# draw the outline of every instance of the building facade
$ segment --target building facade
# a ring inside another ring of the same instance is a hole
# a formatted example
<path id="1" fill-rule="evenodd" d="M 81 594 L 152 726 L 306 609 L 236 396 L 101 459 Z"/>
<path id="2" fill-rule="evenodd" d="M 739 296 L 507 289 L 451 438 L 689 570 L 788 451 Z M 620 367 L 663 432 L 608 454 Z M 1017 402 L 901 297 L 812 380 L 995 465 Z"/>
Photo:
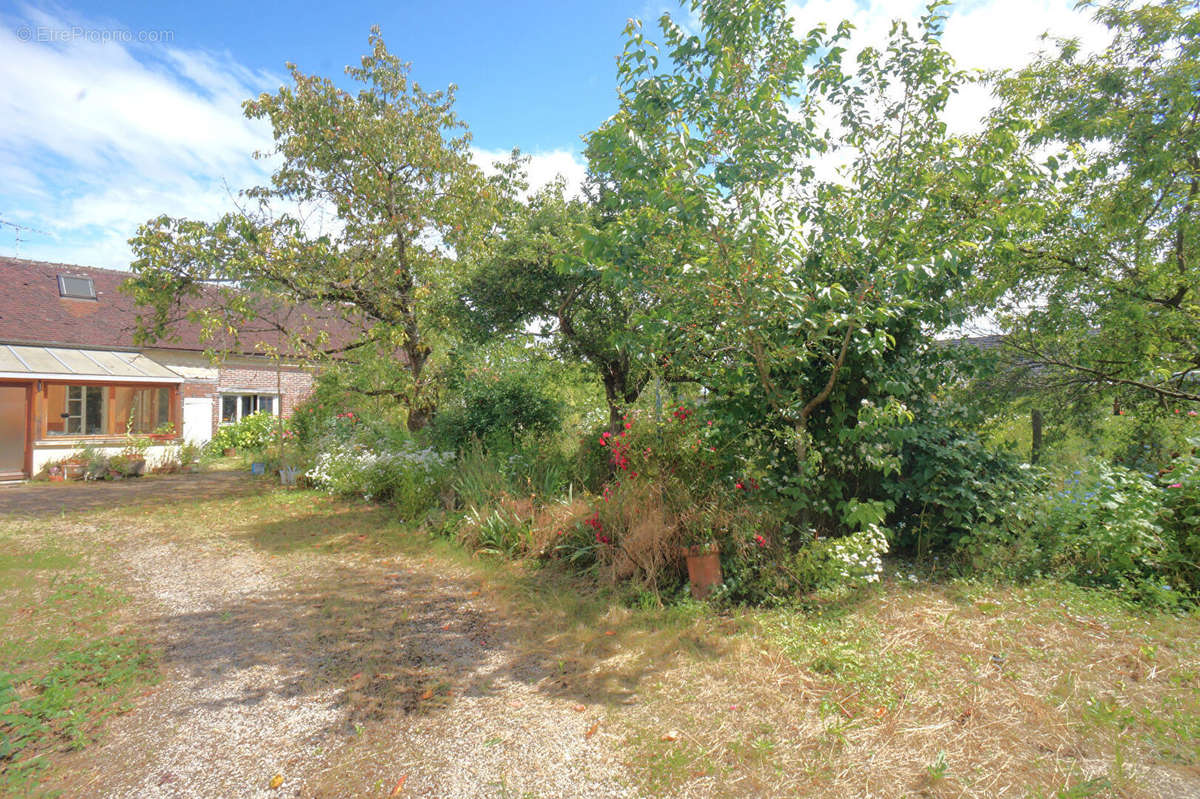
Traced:
<path id="1" fill-rule="evenodd" d="M 138 311 L 131 298 L 117 290 L 130 275 L 124 272 L 0 257 L 0 479 L 16 479 L 36 475 L 46 463 L 59 460 L 88 445 L 115 453 L 125 446 L 130 436 L 145 436 L 152 442 L 146 457 L 150 465 L 170 455 L 182 440 L 202 444 L 210 440 L 218 428 L 259 410 L 288 417 L 313 388 L 313 373 L 294 359 L 269 357 L 255 352 L 260 344 L 286 353 L 286 338 L 276 330 L 240 343 L 233 354 L 216 363 L 204 353 L 209 346 L 196 326 L 183 321 L 172 327 L 172 336 L 148 348 L 134 343 Z M 344 338 L 346 332 L 335 316 L 322 328 L 306 316 L 306 329 L 323 329 L 332 337 Z"/>

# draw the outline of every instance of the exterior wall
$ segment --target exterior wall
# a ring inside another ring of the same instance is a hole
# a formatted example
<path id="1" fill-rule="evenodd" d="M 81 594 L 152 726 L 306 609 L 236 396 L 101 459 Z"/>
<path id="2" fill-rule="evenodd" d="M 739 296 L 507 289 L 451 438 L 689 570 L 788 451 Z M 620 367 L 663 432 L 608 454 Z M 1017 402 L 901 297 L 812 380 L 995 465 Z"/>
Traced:
<path id="1" fill-rule="evenodd" d="M 217 366 L 200 353 L 150 349 L 143 354 L 182 376 L 182 382 L 174 385 L 174 401 L 169 418 L 177 424 L 177 431 L 183 438 L 209 440 L 219 425 L 221 392 L 280 394 L 279 410 L 285 418 L 290 416 L 298 404 L 313 391 L 314 380 L 312 372 L 302 367 L 285 365 L 277 372 L 276 363 L 267 357 L 241 357 L 229 359 Z M 46 435 L 44 381 L 38 380 L 39 390 L 33 390 L 34 383 L 28 383 L 33 399 L 27 403 L 27 453 L 28 475 L 36 475 L 49 462 L 65 458 L 89 444 L 107 455 L 119 454 L 125 444 L 118 436 L 59 438 Z M 206 435 L 192 436 L 184 429 L 183 402 L 185 398 L 200 398 L 209 400 L 212 410 L 212 428 Z M 152 468 L 165 458 L 177 454 L 178 445 L 176 441 L 152 445 L 147 452 L 147 465 Z"/>
<path id="2" fill-rule="evenodd" d="M 217 392 L 280 394 L 280 411 L 284 418 L 289 418 L 298 404 L 313 391 L 314 379 L 311 371 L 300 367 L 284 366 L 277 372 L 274 362 L 268 360 L 230 359 L 221 365 Z M 214 431 L 220 420 L 219 397 L 214 397 Z"/>
<path id="3" fill-rule="evenodd" d="M 47 463 L 63 459 L 83 448 L 80 441 L 67 440 L 62 442 L 54 442 L 40 441 L 34 444 L 32 455 L 32 474 L 37 475 Z M 147 468 L 152 468 L 164 460 L 178 456 L 179 447 L 174 443 L 152 445 L 146 451 L 145 457 Z M 107 456 L 114 456 L 122 451 L 124 444 L 110 446 L 95 446 L 94 449 Z"/>
<path id="4" fill-rule="evenodd" d="M 184 380 L 180 387 L 176 418 L 183 420 L 183 402 L 185 398 L 208 398 L 214 407 L 214 422 L 212 431 L 194 431 L 183 429 L 182 420 L 180 432 L 183 437 L 190 440 L 208 441 L 215 431 L 217 392 L 220 368 L 202 353 L 155 349 L 148 349 L 143 352 L 158 363 L 183 376 Z"/>
<path id="5" fill-rule="evenodd" d="M 157 362 L 182 375 L 185 379 L 181 387 L 179 415 L 181 419 L 183 398 L 208 398 L 212 404 L 212 429 L 201 437 L 206 441 L 215 434 L 220 422 L 220 392 L 280 394 L 280 411 L 285 418 L 290 417 L 297 405 L 312 392 L 314 380 L 311 370 L 296 366 L 283 365 L 277 376 L 275 361 L 267 357 L 233 356 L 217 365 L 200 353 L 153 349 L 144 351 Z M 182 431 L 187 438 L 191 431 Z"/>

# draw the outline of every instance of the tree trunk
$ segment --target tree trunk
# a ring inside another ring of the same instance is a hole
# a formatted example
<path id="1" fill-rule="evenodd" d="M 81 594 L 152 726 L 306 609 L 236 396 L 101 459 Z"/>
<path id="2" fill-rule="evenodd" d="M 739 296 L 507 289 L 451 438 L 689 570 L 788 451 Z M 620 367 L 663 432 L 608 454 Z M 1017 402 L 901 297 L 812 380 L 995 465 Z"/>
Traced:
<path id="1" fill-rule="evenodd" d="M 1030 463 L 1036 465 L 1040 458 L 1043 442 L 1043 416 L 1041 410 L 1034 408 L 1031 413 L 1031 433 L 1032 441 L 1031 446 Z"/>
<path id="2" fill-rule="evenodd" d="M 606 401 L 610 413 L 609 428 L 610 432 L 616 434 L 621 428 L 625 408 L 626 386 L 626 377 L 620 369 L 612 364 L 606 364 L 603 373 L 603 381 L 605 389 Z"/>

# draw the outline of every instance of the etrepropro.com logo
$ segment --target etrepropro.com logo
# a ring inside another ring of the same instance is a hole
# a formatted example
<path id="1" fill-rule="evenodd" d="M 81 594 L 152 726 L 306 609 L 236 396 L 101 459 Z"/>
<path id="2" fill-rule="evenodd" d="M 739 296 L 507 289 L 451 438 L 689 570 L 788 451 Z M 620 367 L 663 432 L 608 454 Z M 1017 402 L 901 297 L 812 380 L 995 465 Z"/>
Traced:
<path id="1" fill-rule="evenodd" d="M 66 43 L 78 41 L 85 41 L 91 43 L 106 43 L 110 42 L 123 43 L 161 43 L 174 41 L 174 30 L 134 30 L 115 28 L 91 28 L 83 26 L 69 26 L 65 27 L 20 25 L 16 30 L 16 36 L 20 41 L 46 43 Z"/>

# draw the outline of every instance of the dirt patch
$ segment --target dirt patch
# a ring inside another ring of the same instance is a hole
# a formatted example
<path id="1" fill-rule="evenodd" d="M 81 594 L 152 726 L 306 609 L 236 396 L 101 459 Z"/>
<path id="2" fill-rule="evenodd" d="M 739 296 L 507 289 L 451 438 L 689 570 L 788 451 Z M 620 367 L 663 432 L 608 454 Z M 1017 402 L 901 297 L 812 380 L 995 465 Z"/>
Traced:
<path id="1" fill-rule="evenodd" d="M 266 482 L 241 471 L 216 471 L 190 474 L 158 475 L 115 481 L 63 482 L 59 483 L 29 483 L 0 486 L 0 516 L 35 518 L 53 517 L 85 511 L 103 511 L 134 506 L 171 504 L 262 493 Z"/>

